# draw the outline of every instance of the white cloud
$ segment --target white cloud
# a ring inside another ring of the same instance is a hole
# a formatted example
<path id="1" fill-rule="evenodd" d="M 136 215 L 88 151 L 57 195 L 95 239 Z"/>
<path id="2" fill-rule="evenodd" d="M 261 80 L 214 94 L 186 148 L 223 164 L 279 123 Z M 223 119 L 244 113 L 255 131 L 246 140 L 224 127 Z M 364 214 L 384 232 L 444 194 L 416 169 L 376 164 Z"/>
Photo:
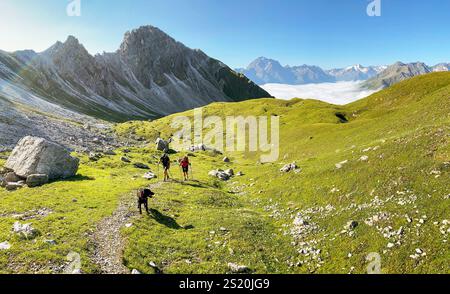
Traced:
<path id="1" fill-rule="evenodd" d="M 275 84 L 266 84 L 261 87 L 269 92 L 273 96 L 280 99 L 284 99 L 288 100 L 293 98 L 314 99 L 338 105 L 343 105 L 362 99 L 378 91 L 362 89 L 361 88 L 362 81 L 353 81 L 349 82 L 326 83 L 299 85 Z"/>

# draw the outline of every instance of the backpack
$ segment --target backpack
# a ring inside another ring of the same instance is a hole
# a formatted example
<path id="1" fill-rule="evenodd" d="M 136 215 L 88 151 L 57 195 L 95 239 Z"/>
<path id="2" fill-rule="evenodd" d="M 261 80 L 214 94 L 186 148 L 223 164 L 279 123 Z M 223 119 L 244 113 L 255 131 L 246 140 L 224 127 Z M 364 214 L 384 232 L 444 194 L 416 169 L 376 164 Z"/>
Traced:
<path id="1" fill-rule="evenodd" d="M 183 167 L 187 167 L 189 166 L 189 162 L 188 158 L 183 158 L 180 163 L 181 166 Z"/>
<path id="2" fill-rule="evenodd" d="M 164 167 L 168 166 L 170 162 L 170 160 L 168 156 L 167 155 L 163 155 L 161 158 L 161 162 Z"/>

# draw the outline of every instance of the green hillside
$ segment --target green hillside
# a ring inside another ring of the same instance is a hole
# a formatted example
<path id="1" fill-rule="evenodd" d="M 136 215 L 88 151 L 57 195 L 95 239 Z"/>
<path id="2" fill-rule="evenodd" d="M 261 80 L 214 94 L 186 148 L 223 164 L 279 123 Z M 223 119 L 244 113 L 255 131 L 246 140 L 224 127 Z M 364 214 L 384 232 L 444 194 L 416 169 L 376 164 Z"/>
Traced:
<path id="1" fill-rule="evenodd" d="M 194 181 L 157 184 L 156 179 L 149 183 L 157 194 L 151 201 L 152 215 L 140 217 L 135 210 L 133 189 L 148 183 L 141 178 L 143 172 L 121 161 L 123 148 L 114 156 L 106 156 L 97 162 L 91 162 L 84 155 L 78 178 L 71 181 L 53 183 L 37 189 L 24 189 L 10 193 L 0 190 L 0 243 L 7 240 L 13 245 L 9 251 L 0 251 L 0 272 L 60 272 L 69 251 L 81 252 L 83 272 L 100 272 L 100 267 L 92 257 L 95 252 L 92 237 L 100 220 L 112 213 L 119 203 L 130 203 L 130 217 L 121 232 L 125 242 L 123 261 L 126 267 L 146 273 L 230 273 L 228 263 L 246 265 L 252 273 L 365 273 L 368 265 L 367 257 L 371 252 L 380 254 L 382 273 L 450 273 L 448 266 L 450 255 L 448 240 L 450 212 L 449 196 L 450 144 L 450 73 L 435 73 L 407 80 L 360 101 L 344 106 L 336 106 L 317 101 L 296 99 L 290 101 L 263 99 L 237 103 L 216 103 L 203 108 L 204 115 L 275 115 L 280 117 L 280 159 L 274 163 L 260 164 L 258 152 L 247 152 L 219 155 L 213 152 L 199 152 L 192 156 Z M 152 141 L 159 136 L 166 137 L 175 132 L 168 126 L 176 115 L 193 116 L 191 111 L 149 122 L 129 122 L 115 126 L 117 133 L 125 137 L 132 134 Z M 20 240 L 10 233 L 16 215 L 43 208 L 49 208 L 53 213 L 46 217 L 30 220 L 42 234 L 34 240 Z M 133 160 L 148 163 L 154 172 L 158 171 L 154 158 L 160 155 L 151 148 L 133 147 L 127 155 Z M 244 174 L 223 182 L 208 176 L 209 170 L 231 168 Z M 302 169 L 299 173 L 283 173 L 279 171 L 282 165 L 294 162 Z M 174 177 L 180 179 L 180 172 L 176 167 L 171 170 Z M 55 239 L 58 244 L 51 246 L 45 243 L 45 239 Z M 231 158 L 230 164 L 221 161 L 225 155 Z M 354 229 L 345 229 L 349 222 L 354 222 Z M 179 158 L 181 154 L 172 155 L 172 159 Z"/>

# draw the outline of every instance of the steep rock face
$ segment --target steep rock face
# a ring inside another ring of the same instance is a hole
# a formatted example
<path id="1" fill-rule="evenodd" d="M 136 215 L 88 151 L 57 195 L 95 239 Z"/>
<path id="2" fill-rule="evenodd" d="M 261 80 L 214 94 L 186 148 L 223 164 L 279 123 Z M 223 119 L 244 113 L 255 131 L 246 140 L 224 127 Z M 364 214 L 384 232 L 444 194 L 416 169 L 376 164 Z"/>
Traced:
<path id="1" fill-rule="evenodd" d="M 218 101 L 237 101 L 254 98 L 271 97 L 268 93 L 251 82 L 245 76 L 237 74 L 221 62 L 211 58 L 199 50 L 193 50 L 183 45 L 155 27 L 145 26 L 127 33 L 122 44 L 117 52 L 91 56 L 75 37 L 70 36 L 64 43 L 58 42 L 47 50 L 41 53 L 26 51 L 12 53 L 0 52 L 0 79 L 11 81 L 16 85 L 24 88 L 42 97 L 46 100 L 70 110 L 111 121 L 120 121 L 134 119 L 153 118 L 201 106 Z M 0 92 L 8 100 L 8 94 Z"/>

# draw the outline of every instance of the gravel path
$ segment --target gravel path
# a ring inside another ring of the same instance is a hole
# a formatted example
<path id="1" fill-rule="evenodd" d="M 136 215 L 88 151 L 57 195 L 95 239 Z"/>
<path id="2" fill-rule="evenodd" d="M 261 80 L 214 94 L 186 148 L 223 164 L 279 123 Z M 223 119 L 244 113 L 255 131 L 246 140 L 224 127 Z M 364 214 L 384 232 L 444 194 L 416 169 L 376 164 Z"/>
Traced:
<path id="1" fill-rule="evenodd" d="M 94 253 L 91 259 L 100 267 L 102 274 L 129 274 L 130 270 L 123 265 L 123 252 L 126 242 L 122 237 L 120 231 L 127 223 L 130 223 L 131 218 L 138 215 L 136 193 L 135 191 L 134 191 L 125 195 L 120 199 L 118 207 L 112 215 L 104 219 L 98 224 L 96 229 L 92 236 L 92 240 L 95 247 Z M 160 187 L 162 183 L 160 182 L 149 186 L 150 189 L 156 189 Z"/>

